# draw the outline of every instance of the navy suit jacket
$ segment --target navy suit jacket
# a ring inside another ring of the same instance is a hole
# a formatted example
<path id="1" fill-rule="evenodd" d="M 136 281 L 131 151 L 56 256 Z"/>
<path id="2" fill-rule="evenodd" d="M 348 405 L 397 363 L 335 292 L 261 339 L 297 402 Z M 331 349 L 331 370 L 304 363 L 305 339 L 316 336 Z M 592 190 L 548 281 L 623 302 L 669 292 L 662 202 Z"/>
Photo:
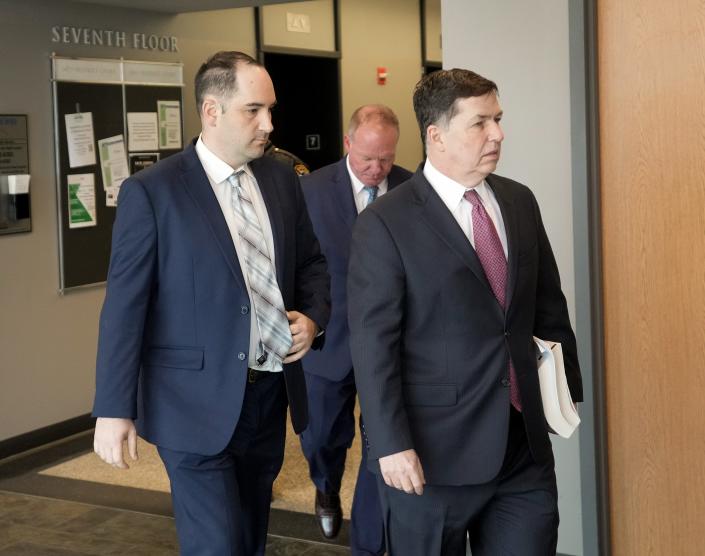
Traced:
<path id="1" fill-rule="evenodd" d="M 326 258 L 331 279 L 331 294 L 332 306 L 331 317 L 325 333 L 326 339 L 324 347 L 318 351 L 310 351 L 303 359 L 304 371 L 331 380 L 342 380 L 352 368 L 349 344 L 349 333 L 347 317 L 347 273 L 352 231 L 357 213 L 345 157 L 339 161 L 300 178 L 304 195 L 315 233 L 320 242 L 321 249 Z M 411 172 L 395 165 L 387 177 L 389 191 L 412 176 Z"/>
<path id="2" fill-rule="evenodd" d="M 359 215 L 353 233 L 349 274 L 349 312 L 352 352 L 356 383 L 369 442 L 371 468 L 378 471 L 377 458 L 409 449 L 416 449 L 428 484 L 453 485 L 480 484 L 495 478 L 502 465 L 507 442 L 510 411 L 508 359 L 511 355 L 518 379 L 525 425 L 531 453 L 537 462 L 548 462 L 553 455 L 542 408 L 533 336 L 562 342 L 567 379 L 574 401 L 582 401 L 582 388 L 575 341 L 555 261 L 534 196 L 528 188 L 510 179 L 490 174 L 486 180 L 497 198 L 506 230 L 508 245 L 508 283 L 505 310 L 497 302 L 474 250 L 455 219 L 419 169 L 411 179 L 372 205 Z"/>
<path id="3" fill-rule="evenodd" d="M 232 238 L 217 200 L 193 145 L 128 179 L 122 185 L 113 232 L 111 258 L 106 296 L 100 319 L 94 416 L 136 418 L 138 430 L 146 440 L 169 449 L 208 455 L 218 453 L 227 445 L 238 421 L 246 385 L 250 332 L 251 306 Z M 287 310 L 299 310 L 325 329 L 330 313 L 329 284 L 325 261 L 316 241 L 296 176 L 291 169 L 266 157 L 250 161 L 270 218 L 274 242 L 277 278 Z M 305 383 L 300 362 L 283 366 L 294 429 L 299 432 L 305 428 L 308 420 Z"/>

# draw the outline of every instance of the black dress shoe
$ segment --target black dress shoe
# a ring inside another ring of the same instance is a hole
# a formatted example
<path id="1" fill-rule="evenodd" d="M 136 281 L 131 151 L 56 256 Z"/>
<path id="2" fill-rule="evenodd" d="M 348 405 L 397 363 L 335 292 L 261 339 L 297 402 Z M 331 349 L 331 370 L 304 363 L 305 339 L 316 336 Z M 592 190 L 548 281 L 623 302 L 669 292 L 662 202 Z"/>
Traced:
<path id="1" fill-rule="evenodd" d="M 341 526 L 342 518 L 342 511 L 340 503 L 340 498 L 337 493 L 325 494 L 317 489 L 315 501 L 315 513 L 321 534 L 327 539 L 334 539 L 338 534 Z"/>

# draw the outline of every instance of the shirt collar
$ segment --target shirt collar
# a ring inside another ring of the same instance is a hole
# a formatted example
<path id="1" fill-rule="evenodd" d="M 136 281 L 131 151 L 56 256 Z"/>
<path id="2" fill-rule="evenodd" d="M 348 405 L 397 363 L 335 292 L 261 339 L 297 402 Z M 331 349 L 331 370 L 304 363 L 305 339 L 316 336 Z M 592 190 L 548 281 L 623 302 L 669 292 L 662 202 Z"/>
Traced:
<path id="1" fill-rule="evenodd" d="M 217 184 L 226 181 L 231 175 L 237 171 L 242 170 L 251 178 L 253 177 L 252 171 L 247 163 L 236 169 L 234 169 L 211 151 L 202 140 L 200 134 L 195 146 L 196 152 L 207 175 L 212 183 Z"/>
<path id="2" fill-rule="evenodd" d="M 347 154 L 345 158 L 347 170 L 353 187 L 353 190 L 356 195 L 360 193 L 364 187 L 368 187 L 362 182 L 361 182 L 353 172 L 350 166 L 349 160 L 349 156 Z M 387 177 L 385 177 L 377 186 L 380 192 L 386 192 L 387 186 Z"/>
<path id="3" fill-rule="evenodd" d="M 489 199 L 489 192 L 485 180 L 481 181 L 478 185 L 473 188 L 468 188 L 450 178 L 436 169 L 427 157 L 423 170 L 423 174 L 436 192 L 441 198 L 445 205 L 452 211 L 458 207 L 463 199 L 465 193 L 470 190 L 475 190 L 485 205 Z"/>

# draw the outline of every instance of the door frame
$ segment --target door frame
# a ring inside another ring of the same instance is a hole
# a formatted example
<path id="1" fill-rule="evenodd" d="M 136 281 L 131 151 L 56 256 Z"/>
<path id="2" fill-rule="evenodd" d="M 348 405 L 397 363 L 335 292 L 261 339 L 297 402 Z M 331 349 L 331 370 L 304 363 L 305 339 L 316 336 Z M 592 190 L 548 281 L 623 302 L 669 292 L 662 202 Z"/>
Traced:
<path id="1" fill-rule="evenodd" d="M 265 53 L 295 55 L 312 57 L 331 58 L 337 59 L 338 79 L 338 107 L 340 130 L 344 132 L 345 128 L 345 120 L 343 112 L 342 99 L 342 77 L 340 39 L 340 17 L 339 0 L 332 0 L 333 9 L 334 41 L 334 50 L 330 51 L 298 48 L 281 47 L 262 44 L 262 31 L 264 23 L 262 10 L 258 7 L 254 7 L 255 46 L 257 54 L 257 61 L 263 65 Z M 341 145 L 343 144 L 341 136 Z"/>

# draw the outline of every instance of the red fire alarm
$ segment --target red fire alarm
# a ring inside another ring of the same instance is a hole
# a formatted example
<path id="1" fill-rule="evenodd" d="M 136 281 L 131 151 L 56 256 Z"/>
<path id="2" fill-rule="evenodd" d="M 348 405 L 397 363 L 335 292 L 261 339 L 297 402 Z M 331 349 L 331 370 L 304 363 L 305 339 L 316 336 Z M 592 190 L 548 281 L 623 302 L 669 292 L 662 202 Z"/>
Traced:
<path id="1" fill-rule="evenodd" d="M 386 83 L 387 75 L 387 68 L 385 67 L 377 67 L 377 81 L 378 85 L 385 85 Z"/>

